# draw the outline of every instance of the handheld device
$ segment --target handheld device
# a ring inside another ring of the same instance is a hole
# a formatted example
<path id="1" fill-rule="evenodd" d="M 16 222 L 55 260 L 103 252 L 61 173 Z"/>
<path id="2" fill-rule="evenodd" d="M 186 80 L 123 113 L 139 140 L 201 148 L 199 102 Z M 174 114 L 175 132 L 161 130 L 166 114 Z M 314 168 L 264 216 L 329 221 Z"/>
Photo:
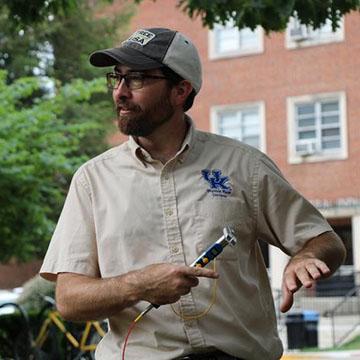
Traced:
<path id="1" fill-rule="evenodd" d="M 214 243 L 199 256 L 190 266 L 193 267 L 204 267 L 210 262 L 216 258 L 223 250 L 227 245 L 235 246 L 237 241 L 233 231 L 231 227 L 225 226 L 223 229 L 223 235 Z"/>
<path id="2" fill-rule="evenodd" d="M 214 243 L 201 254 L 190 266 L 193 267 L 204 267 L 218 256 L 223 250 L 227 245 L 235 246 L 237 241 L 233 229 L 229 226 L 225 226 L 223 229 L 223 235 Z M 153 308 L 159 308 L 161 305 L 154 304 L 150 304 L 137 318 L 136 320 L 141 318 Z"/>

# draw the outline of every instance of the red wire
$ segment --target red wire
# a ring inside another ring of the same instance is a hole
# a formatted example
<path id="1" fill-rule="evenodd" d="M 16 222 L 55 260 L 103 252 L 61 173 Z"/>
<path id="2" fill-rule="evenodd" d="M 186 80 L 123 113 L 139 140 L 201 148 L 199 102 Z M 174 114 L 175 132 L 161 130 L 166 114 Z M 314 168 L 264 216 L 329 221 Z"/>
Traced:
<path id="1" fill-rule="evenodd" d="M 136 324 L 136 321 L 133 321 L 130 325 L 128 329 L 127 335 L 126 335 L 122 349 L 122 360 L 125 360 L 125 353 L 128 340 L 129 337 L 132 331 Z"/>

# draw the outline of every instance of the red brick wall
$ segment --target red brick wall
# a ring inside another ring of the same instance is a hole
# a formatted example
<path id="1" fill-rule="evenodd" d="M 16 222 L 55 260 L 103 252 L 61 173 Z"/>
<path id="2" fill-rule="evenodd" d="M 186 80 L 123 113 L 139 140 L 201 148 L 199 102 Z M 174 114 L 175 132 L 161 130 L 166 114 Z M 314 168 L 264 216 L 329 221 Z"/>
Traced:
<path id="1" fill-rule="evenodd" d="M 34 262 L 19 264 L 0 264 L 0 289 L 10 289 L 21 286 L 25 282 L 34 276 L 39 272 L 42 261 L 32 261 Z"/>

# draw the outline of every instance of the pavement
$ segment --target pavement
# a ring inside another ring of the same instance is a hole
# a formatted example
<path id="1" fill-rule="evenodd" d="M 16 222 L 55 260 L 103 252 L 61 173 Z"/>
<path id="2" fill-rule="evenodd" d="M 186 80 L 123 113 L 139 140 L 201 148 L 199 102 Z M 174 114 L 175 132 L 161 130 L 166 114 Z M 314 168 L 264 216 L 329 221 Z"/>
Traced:
<path id="1" fill-rule="evenodd" d="M 341 360 L 345 359 L 352 360 L 360 360 L 360 348 L 359 350 L 343 351 L 336 351 L 328 352 L 324 351 L 318 352 L 311 352 L 307 353 L 301 352 L 288 352 L 284 354 L 281 360 L 327 360 L 325 359 L 334 360 Z"/>

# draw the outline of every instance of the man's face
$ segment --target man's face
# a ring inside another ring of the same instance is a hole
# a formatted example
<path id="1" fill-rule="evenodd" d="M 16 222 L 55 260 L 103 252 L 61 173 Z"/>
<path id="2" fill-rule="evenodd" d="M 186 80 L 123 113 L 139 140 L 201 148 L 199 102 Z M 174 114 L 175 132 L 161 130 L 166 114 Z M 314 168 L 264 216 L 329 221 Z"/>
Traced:
<path id="1" fill-rule="evenodd" d="M 126 135 L 145 137 L 150 135 L 159 127 L 166 122 L 170 120 L 174 113 L 174 108 L 171 102 L 171 89 L 165 79 L 160 79 L 144 78 L 143 88 L 132 90 L 128 87 L 123 79 L 118 88 L 113 90 L 113 97 L 116 108 L 118 127 L 121 132 Z M 132 73 L 132 70 L 124 66 L 116 66 L 115 71 L 123 75 Z M 159 70 L 150 70 L 139 72 L 147 75 L 164 76 Z"/>

